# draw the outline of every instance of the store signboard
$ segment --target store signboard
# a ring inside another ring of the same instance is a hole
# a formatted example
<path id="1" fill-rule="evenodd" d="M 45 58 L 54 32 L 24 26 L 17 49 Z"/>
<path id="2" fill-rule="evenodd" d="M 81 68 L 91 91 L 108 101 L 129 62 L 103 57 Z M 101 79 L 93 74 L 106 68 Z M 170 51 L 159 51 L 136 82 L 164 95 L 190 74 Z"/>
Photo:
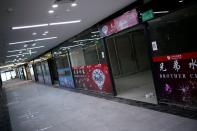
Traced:
<path id="1" fill-rule="evenodd" d="M 118 17 L 106 23 L 99 28 L 99 30 L 102 38 L 103 37 L 108 36 L 110 35 L 118 32 L 133 26 L 137 24 L 138 24 L 138 14 L 136 10 L 137 9 L 132 9 L 134 10 L 129 11 Z"/>
<path id="2" fill-rule="evenodd" d="M 197 52 L 191 52 L 189 53 L 177 54 L 173 55 L 154 57 L 153 58 L 154 66 L 156 78 L 157 87 L 160 91 L 160 99 L 161 101 L 165 101 L 173 103 L 176 103 L 184 105 L 197 106 Z"/>
<path id="3" fill-rule="evenodd" d="M 94 64 L 96 65 L 83 66 L 77 67 L 73 67 L 74 76 L 76 85 L 77 87 L 82 88 L 88 90 L 92 90 L 94 91 L 108 93 L 112 94 L 112 86 L 109 73 L 108 68 L 106 64 Z"/>

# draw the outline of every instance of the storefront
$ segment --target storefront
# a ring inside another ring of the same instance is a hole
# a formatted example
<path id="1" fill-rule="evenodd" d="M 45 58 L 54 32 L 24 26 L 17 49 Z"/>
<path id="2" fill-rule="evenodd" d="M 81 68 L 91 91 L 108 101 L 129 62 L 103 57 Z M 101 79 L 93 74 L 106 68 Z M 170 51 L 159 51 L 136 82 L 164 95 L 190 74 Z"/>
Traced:
<path id="1" fill-rule="evenodd" d="M 35 60 L 34 59 L 35 69 L 35 73 L 37 82 L 44 84 L 51 85 L 53 84 L 53 80 L 51 74 L 52 71 L 50 67 L 51 63 L 51 60 L 50 60 L 52 56 L 50 52 Z"/>
<path id="2" fill-rule="evenodd" d="M 60 47 L 56 50 L 55 50 L 53 54 L 56 67 L 58 75 L 59 86 L 65 88 L 75 88 L 73 77 L 72 71 L 70 63 L 69 54 L 67 50 L 62 47 Z"/>
<path id="3" fill-rule="evenodd" d="M 60 85 L 66 87 L 73 88 L 75 87 L 81 89 L 98 92 L 108 94 L 114 94 L 114 92 L 112 84 L 108 67 L 106 63 L 105 55 L 104 46 L 102 39 L 100 38 L 99 31 L 95 28 L 91 28 L 91 29 L 84 32 L 80 34 L 76 37 L 69 40 L 65 42 L 59 47 L 54 52 L 59 78 Z"/>
<path id="4" fill-rule="evenodd" d="M 152 46 L 152 50 L 153 70 L 154 70 L 156 86 L 158 91 L 158 95 L 160 103 L 165 103 L 197 109 L 197 46 L 196 42 L 197 18 L 197 5 L 196 3 L 184 8 L 176 11 L 169 14 L 152 20 L 148 22 L 149 29 L 150 35 L 150 42 Z"/>
<path id="5" fill-rule="evenodd" d="M 19 79 L 24 80 L 28 79 L 27 78 L 26 70 L 25 69 L 24 65 L 22 66 L 17 67 L 17 73 L 19 77 Z"/>
<path id="6" fill-rule="evenodd" d="M 156 94 L 152 75 L 151 64 L 148 42 L 146 41 L 145 30 L 145 25 L 139 23 L 139 19 L 137 9 L 133 8 L 135 9 L 130 10 L 115 18 L 105 23 L 100 26 L 100 32 L 102 37 L 104 37 L 106 46 L 107 46 L 107 51 L 109 55 L 110 66 L 111 66 L 116 89 L 117 91 L 117 97 L 135 100 L 150 103 L 157 104 Z"/>
<path id="7" fill-rule="evenodd" d="M 110 75 L 108 67 L 106 63 L 105 56 L 103 41 L 102 41 L 98 32 L 98 30 L 92 30 L 92 31 L 85 33 L 73 40 L 73 43 L 79 45 L 73 48 L 70 48 L 70 55 L 71 63 L 73 71 L 76 87 L 86 90 L 94 91 L 98 92 L 103 93 L 113 94 L 114 92 L 112 86 Z"/>

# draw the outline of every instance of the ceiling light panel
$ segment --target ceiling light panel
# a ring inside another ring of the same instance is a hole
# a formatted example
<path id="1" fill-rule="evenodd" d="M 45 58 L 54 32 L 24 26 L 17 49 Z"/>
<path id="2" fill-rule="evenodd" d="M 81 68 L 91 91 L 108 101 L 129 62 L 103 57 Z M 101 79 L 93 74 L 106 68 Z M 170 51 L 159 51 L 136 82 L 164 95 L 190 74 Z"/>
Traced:
<path id="1" fill-rule="evenodd" d="M 39 27 L 49 26 L 50 24 L 50 26 L 53 25 L 68 24 L 77 23 L 81 22 L 81 20 L 75 20 L 71 21 L 59 22 L 45 24 L 33 25 L 24 26 L 12 27 L 13 30 L 20 29 L 34 28 Z M 38 33 L 34 33 L 31 35 L 35 35 Z"/>
<path id="2" fill-rule="evenodd" d="M 18 54 L 6 56 L 6 57 L 10 58 L 8 57 L 14 57 L 26 55 L 29 55 L 30 53 L 25 53 L 21 54 Z M 33 53 L 32 51 L 31 54 L 37 53 L 37 51 L 34 51 Z"/>
<path id="3" fill-rule="evenodd" d="M 35 47 L 24 49 L 15 50 L 7 51 L 11 53 L 12 52 L 25 51 L 31 49 L 29 50 L 35 49 L 44 48 L 46 46 L 37 46 L 39 47 Z"/>
<path id="4" fill-rule="evenodd" d="M 37 27 L 41 27 L 48 26 L 48 24 L 39 24 L 37 25 L 32 25 L 26 26 L 12 27 L 12 30 L 21 29 L 33 28 Z"/>
<path id="5" fill-rule="evenodd" d="M 79 4 L 75 3 L 72 3 L 71 6 L 73 7 L 75 7 Z"/>
<path id="6" fill-rule="evenodd" d="M 53 14 L 55 12 L 53 10 L 49 10 L 48 12 L 49 14 Z"/>
<path id="7" fill-rule="evenodd" d="M 49 23 L 49 25 L 58 25 L 67 24 L 78 23 L 82 21 L 80 20 L 73 20 L 75 21 L 71 21 L 61 22 L 53 23 Z"/>
<path id="8" fill-rule="evenodd" d="M 58 4 L 54 4 L 53 3 L 52 8 L 58 8 Z"/>
<path id="9" fill-rule="evenodd" d="M 10 45 L 20 44 L 23 43 L 27 43 L 39 41 L 48 40 L 52 39 L 56 39 L 58 37 L 47 37 L 49 38 L 44 38 L 32 40 L 23 41 L 19 42 L 14 42 L 8 44 Z"/>

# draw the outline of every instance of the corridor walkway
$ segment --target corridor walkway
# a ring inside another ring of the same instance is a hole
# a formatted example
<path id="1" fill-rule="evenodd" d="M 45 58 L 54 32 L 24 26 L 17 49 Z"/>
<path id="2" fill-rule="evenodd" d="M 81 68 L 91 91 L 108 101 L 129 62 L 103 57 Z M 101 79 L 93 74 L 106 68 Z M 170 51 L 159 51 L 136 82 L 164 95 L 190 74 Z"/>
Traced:
<path id="1" fill-rule="evenodd" d="M 111 101 L 78 93 L 73 92 L 56 88 L 52 88 L 44 85 L 33 83 L 30 81 L 13 80 L 5 83 L 4 88 L 6 88 L 7 97 L 11 123 L 13 131 L 196 131 L 197 127 L 197 121 L 190 119 L 151 110 L 133 106 Z"/>

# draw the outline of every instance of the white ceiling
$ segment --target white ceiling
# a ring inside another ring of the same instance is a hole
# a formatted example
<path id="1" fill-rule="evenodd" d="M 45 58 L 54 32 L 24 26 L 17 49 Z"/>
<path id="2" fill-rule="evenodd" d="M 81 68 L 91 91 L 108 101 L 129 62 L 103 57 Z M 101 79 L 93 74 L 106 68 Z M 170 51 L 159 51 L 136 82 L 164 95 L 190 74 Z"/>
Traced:
<path id="1" fill-rule="evenodd" d="M 23 57 L 30 59 L 35 57 L 57 45 L 84 30 L 88 28 L 107 17 L 135 1 L 136 0 L 77 0 L 78 6 L 74 7 L 71 7 L 70 4 L 62 4 L 56 9 L 54 14 L 48 14 L 48 10 L 52 9 L 51 5 L 53 4 L 55 0 L 1 0 L 0 5 L 0 51 L 0 65 L 4 65 L 6 61 L 11 61 L 18 58 L 14 57 L 8 58 L 5 56 L 16 54 L 18 54 L 18 52 L 7 53 L 9 52 L 7 51 L 20 49 L 24 48 L 24 44 L 9 45 L 10 42 L 15 42 L 47 37 L 53 37 L 57 36 L 59 39 L 55 39 L 46 41 L 38 42 L 36 46 L 45 46 L 45 48 L 36 49 L 37 53 L 32 55 L 26 55 Z M 16 26 L 20 26 L 40 24 L 47 23 L 56 22 L 60 22 L 72 20 L 76 20 L 81 18 L 82 22 L 80 23 L 43 27 L 27 29 L 16 30 L 12 30 L 11 27 Z M 42 35 L 45 31 L 49 31 L 48 35 L 44 36 Z M 38 34 L 35 36 L 31 35 L 34 31 Z M 31 44 L 29 43 L 28 47 L 31 47 Z M 71 10 L 68 13 L 67 9 Z M 12 11 L 8 11 L 9 8 Z"/>

